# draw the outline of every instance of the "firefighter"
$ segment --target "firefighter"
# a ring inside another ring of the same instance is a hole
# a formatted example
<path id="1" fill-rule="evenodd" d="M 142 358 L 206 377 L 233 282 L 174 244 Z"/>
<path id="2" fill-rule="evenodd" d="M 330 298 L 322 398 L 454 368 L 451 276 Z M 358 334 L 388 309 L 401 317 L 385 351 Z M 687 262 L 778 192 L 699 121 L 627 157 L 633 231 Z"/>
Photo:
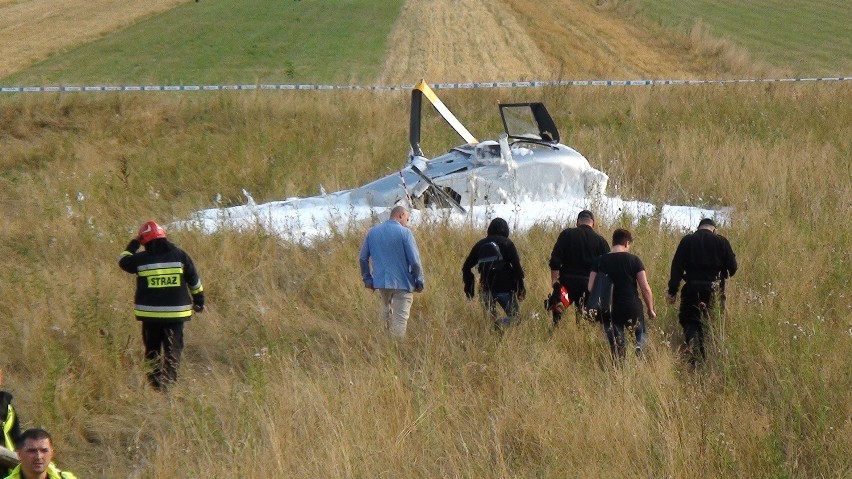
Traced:
<path id="1" fill-rule="evenodd" d="M 147 374 L 150 384 L 157 390 L 165 390 L 176 381 L 178 368 L 183 347 L 183 333 L 184 323 L 192 318 L 193 312 L 203 312 L 205 303 L 204 291 L 199 275 L 189 255 L 167 239 L 165 229 L 153 221 L 148 221 L 141 226 L 137 237 L 131 240 L 119 257 L 119 265 L 124 271 L 136 275 L 135 316 L 142 324 L 142 332 L 145 349 L 145 358 L 150 368 Z M 140 245 L 145 247 L 144 251 L 138 252 Z"/>

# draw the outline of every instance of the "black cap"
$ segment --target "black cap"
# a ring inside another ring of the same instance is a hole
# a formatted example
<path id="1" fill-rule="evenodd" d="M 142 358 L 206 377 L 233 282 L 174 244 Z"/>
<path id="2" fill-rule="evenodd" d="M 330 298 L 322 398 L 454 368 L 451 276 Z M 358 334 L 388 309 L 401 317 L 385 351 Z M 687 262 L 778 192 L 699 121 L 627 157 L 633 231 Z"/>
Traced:
<path id="1" fill-rule="evenodd" d="M 714 228 L 718 227 L 717 226 L 713 219 L 707 218 L 703 218 L 699 223 L 699 228 L 703 226 L 710 226 Z"/>
<path id="2" fill-rule="evenodd" d="M 584 219 L 593 220 L 594 222 L 594 216 L 592 212 L 588 210 L 584 210 L 580 211 L 577 217 L 577 221 Z"/>

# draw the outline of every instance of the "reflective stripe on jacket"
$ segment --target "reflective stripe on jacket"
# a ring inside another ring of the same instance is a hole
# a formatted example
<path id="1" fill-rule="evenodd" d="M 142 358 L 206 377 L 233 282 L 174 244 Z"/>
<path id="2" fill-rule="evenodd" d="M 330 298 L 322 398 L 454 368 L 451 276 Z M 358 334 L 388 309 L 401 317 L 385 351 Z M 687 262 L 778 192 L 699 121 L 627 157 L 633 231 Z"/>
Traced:
<path id="1" fill-rule="evenodd" d="M 188 254 L 165 239 L 152 240 L 146 250 L 136 253 L 123 251 L 119 259 L 119 265 L 124 271 L 137 275 L 134 312 L 139 320 L 185 321 L 191 319 L 193 312 L 193 296 L 202 294 L 203 288 L 199 276 L 191 259 Z"/>
<path id="2" fill-rule="evenodd" d="M 7 413 L 2 425 L 3 428 L 4 442 L 5 447 L 11 451 L 15 451 L 14 441 L 11 435 L 16 419 L 16 415 L 13 408 L 11 404 L 8 404 L 7 409 Z"/>
<path id="3" fill-rule="evenodd" d="M 77 479 L 73 473 L 66 471 L 61 471 L 52 463 L 48 465 L 47 472 L 47 477 L 50 479 Z M 21 467 L 19 464 L 5 479 L 23 479 L 23 475 L 21 471 Z"/>

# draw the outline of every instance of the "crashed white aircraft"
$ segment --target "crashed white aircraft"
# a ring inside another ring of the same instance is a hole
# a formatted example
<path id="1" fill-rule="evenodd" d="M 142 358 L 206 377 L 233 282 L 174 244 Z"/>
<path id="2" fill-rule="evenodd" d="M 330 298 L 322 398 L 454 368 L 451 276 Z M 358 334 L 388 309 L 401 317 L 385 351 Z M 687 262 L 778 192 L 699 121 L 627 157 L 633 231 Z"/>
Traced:
<path id="1" fill-rule="evenodd" d="M 454 207 L 463 212 L 471 206 L 566 198 L 603 196 L 608 179 L 607 175 L 593 168 L 581 154 L 560 142 L 559 132 L 543 103 L 504 104 L 499 106 L 505 131 L 499 140 L 477 141 L 443 104 L 426 83 L 421 82 L 413 89 L 410 131 L 410 152 L 408 164 L 397 174 L 390 175 L 352 190 L 350 194 L 352 201 L 371 206 L 392 206 L 401 202 L 416 207 L 423 206 Z M 425 158 L 420 148 L 420 114 L 423 95 L 427 98 L 441 115 L 467 143 L 453 148 L 447 153 L 431 159 Z"/>
<path id="2" fill-rule="evenodd" d="M 682 206 L 664 206 L 660 208 L 648 203 L 604 196 L 609 176 L 590 165 L 580 153 L 561 143 L 559 133 L 545 106 L 540 103 L 501 104 L 500 109 L 505 132 L 496 140 L 478 141 L 445 106 L 426 83 L 421 82 L 412 89 L 408 162 L 401 170 L 356 188 L 308 198 L 295 198 L 257 205 L 246 191 L 246 206 L 210 209 L 197 212 L 191 220 L 177 223 L 178 227 L 199 228 L 207 233 L 222 228 L 251 228 L 260 226 L 291 240 L 306 242 L 326 235 L 342 224 L 351 224 L 385 215 L 394 205 L 403 204 L 412 208 L 414 224 L 422 217 L 440 215 L 456 223 L 486 224 L 494 216 L 501 216 L 517 229 L 548 221 L 566 226 L 581 209 L 592 208 L 603 219 L 613 219 L 625 215 L 636 218 L 659 215 L 661 224 L 682 229 L 694 228 L 702 217 L 712 217 L 724 222 L 729 212 Z M 432 159 L 425 158 L 419 146 L 422 97 L 427 99 L 465 142 Z"/>

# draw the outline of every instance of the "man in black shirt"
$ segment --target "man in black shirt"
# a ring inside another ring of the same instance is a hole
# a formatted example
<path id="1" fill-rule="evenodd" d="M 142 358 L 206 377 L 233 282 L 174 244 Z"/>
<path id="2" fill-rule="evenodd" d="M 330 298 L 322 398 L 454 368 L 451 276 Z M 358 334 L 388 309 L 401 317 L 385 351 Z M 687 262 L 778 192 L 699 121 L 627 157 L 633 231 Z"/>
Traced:
<path id="1" fill-rule="evenodd" d="M 552 251 L 549 263 L 551 271 L 551 282 L 554 288 L 554 293 L 557 297 L 562 286 L 566 287 L 570 299 L 576 308 L 576 317 L 578 321 L 588 295 L 587 285 L 593 262 L 600 256 L 611 251 L 607 240 L 593 230 L 595 223 L 594 216 L 589 210 L 583 210 L 578 214 L 576 227 L 563 230 L 557 239 Z M 562 316 L 560 312 L 553 311 L 553 325 L 557 326 Z"/>
<path id="2" fill-rule="evenodd" d="M 706 218 L 700 221 L 697 231 L 687 235 L 680 241 L 671 264 L 671 272 L 668 286 L 667 303 L 674 304 L 681 280 L 685 281 L 681 294 L 681 302 L 679 312 L 679 321 L 683 329 L 686 349 L 691 364 L 695 364 L 697 360 L 705 358 L 704 339 L 704 324 L 709 321 L 718 296 L 720 310 L 724 311 L 724 294 L 725 280 L 735 274 L 737 270 L 736 257 L 727 239 L 716 233 L 716 224 L 712 219 Z"/>

